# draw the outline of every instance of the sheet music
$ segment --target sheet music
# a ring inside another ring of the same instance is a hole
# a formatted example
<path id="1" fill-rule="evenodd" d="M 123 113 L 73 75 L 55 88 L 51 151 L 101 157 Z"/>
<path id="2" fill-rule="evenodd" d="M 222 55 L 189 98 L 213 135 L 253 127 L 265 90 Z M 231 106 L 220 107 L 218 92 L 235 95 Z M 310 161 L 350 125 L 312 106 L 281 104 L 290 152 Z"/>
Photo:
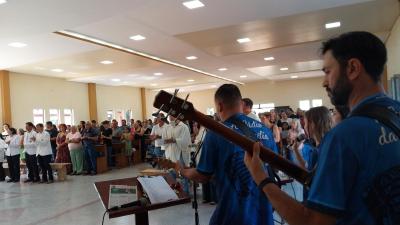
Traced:
<path id="1" fill-rule="evenodd" d="M 161 203 L 179 199 L 177 195 L 162 176 L 157 176 L 155 177 L 151 177 L 147 178 L 143 177 L 138 177 L 137 180 L 139 181 L 150 200 L 151 204 Z"/>

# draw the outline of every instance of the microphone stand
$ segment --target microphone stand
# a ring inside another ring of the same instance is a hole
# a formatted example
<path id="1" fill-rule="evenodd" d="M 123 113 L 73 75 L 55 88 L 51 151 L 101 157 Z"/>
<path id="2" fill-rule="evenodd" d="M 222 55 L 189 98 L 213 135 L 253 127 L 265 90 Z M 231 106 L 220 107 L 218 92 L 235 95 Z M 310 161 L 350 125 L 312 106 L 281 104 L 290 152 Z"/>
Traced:
<path id="1" fill-rule="evenodd" d="M 195 225 L 199 225 L 199 220 L 198 207 L 197 194 L 197 190 L 196 186 L 197 184 L 194 180 L 193 183 L 193 195 L 194 195 L 192 203 L 192 207 L 195 211 Z M 199 153 L 203 143 L 202 139 L 205 132 L 205 129 L 202 134 L 202 136 L 201 140 L 198 144 L 196 148 L 195 154 L 191 157 L 191 167 L 196 168 L 197 166 L 196 159 Z"/>

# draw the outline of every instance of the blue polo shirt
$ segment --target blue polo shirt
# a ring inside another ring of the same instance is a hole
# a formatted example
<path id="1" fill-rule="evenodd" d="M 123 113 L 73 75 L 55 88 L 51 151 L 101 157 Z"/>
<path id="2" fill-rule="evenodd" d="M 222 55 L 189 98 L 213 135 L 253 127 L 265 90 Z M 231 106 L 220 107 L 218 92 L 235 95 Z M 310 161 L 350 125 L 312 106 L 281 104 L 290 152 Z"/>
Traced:
<path id="1" fill-rule="evenodd" d="M 210 220 L 210 225 L 273 225 L 272 209 L 270 204 L 264 194 L 259 191 L 244 163 L 244 150 L 224 138 L 216 133 L 209 131 L 206 135 L 204 140 L 199 163 L 197 169 L 198 172 L 208 175 L 214 175 L 218 204 Z M 271 131 L 259 122 L 242 114 L 236 114 L 234 118 L 241 120 L 251 129 L 263 145 L 277 152 L 277 148 Z M 237 127 L 225 121 L 225 125 L 241 133 Z"/>
<path id="2" fill-rule="evenodd" d="M 317 170 L 311 186 L 306 204 L 308 207 L 318 211 L 336 216 L 338 220 L 337 224 L 356 225 L 373 225 L 374 221 L 363 201 L 363 195 L 376 175 L 393 167 L 400 164 L 400 142 L 398 137 L 387 127 L 373 119 L 362 117 L 351 117 L 345 119 L 328 133 L 325 136 L 319 147 L 319 154 Z M 398 114 L 400 113 L 400 103 L 382 94 L 377 94 L 366 98 L 359 103 L 354 109 L 368 103 L 374 103 L 391 109 Z"/>

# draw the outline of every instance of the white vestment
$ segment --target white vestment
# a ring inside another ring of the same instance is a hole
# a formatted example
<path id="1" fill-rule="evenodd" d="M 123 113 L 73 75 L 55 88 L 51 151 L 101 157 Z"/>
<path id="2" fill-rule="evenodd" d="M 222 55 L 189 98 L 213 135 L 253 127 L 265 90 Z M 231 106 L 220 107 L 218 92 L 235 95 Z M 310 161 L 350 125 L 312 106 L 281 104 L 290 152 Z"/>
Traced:
<path id="1" fill-rule="evenodd" d="M 162 137 L 163 140 L 169 139 L 173 139 L 177 142 L 168 144 L 164 143 L 165 147 L 165 157 L 173 162 L 176 162 L 180 160 L 181 156 L 185 165 L 188 166 L 190 165 L 190 150 L 189 146 L 191 143 L 191 138 L 189 129 L 187 125 L 180 121 L 176 126 L 171 125 L 167 125 L 164 130 Z"/>

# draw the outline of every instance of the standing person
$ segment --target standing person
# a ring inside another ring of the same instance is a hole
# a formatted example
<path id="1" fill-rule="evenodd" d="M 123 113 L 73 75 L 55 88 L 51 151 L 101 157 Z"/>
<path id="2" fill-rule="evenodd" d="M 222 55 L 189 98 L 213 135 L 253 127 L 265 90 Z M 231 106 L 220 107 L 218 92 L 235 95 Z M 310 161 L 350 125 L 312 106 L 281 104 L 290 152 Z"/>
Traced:
<path id="1" fill-rule="evenodd" d="M 110 122 L 108 121 L 103 121 L 102 125 L 104 126 L 104 129 L 101 134 L 101 139 L 102 137 L 103 142 L 106 146 L 107 150 L 107 161 L 108 167 L 112 167 L 113 166 L 112 155 L 113 151 L 112 146 L 112 134 L 113 132 L 111 128 L 110 127 Z"/>
<path id="2" fill-rule="evenodd" d="M 153 127 L 150 135 L 150 139 L 154 141 L 154 143 L 155 147 L 154 152 L 157 158 L 160 158 L 165 157 L 165 147 L 163 142 L 162 135 L 164 132 L 166 126 L 168 126 L 165 123 L 165 118 L 163 117 L 158 116 L 157 119 L 157 124 L 154 126 Z"/>
<path id="3" fill-rule="evenodd" d="M 132 135 L 134 135 L 134 139 L 140 141 L 140 145 L 141 157 L 142 162 L 144 162 L 146 158 L 146 154 L 147 150 L 145 143 L 145 139 L 144 134 L 145 134 L 145 130 L 142 126 L 142 124 L 140 120 L 136 120 L 136 121 L 132 129 L 133 130 Z"/>
<path id="4" fill-rule="evenodd" d="M 9 133 L 10 125 L 6 123 L 4 124 L 3 125 L 3 129 L 1 135 L 3 140 L 7 139 L 5 138 L 8 137 Z"/>
<path id="5" fill-rule="evenodd" d="M 91 123 L 89 120 L 85 125 L 85 129 L 84 129 L 82 138 L 83 144 L 85 151 L 85 158 L 87 162 L 88 167 L 86 172 L 85 175 L 96 175 L 97 173 L 97 152 L 95 149 L 95 144 L 98 139 L 98 134 L 95 129 L 92 128 Z"/>
<path id="6" fill-rule="evenodd" d="M 15 183 L 20 181 L 20 137 L 17 133 L 16 129 L 14 128 L 10 128 L 9 131 L 9 136 L 6 142 L 8 146 L 6 153 L 7 161 L 9 170 L 10 178 L 12 178 L 6 182 L 13 182 Z"/>
<path id="7" fill-rule="evenodd" d="M 57 155 L 57 146 L 56 141 L 58 133 L 57 129 L 55 129 L 52 122 L 51 121 L 47 121 L 46 124 L 46 132 L 48 132 L 50 136 L 51 146 L 53 155 L 52 156 L 52 161 L 54 161 L 56 159 Z"/>
<path id="8" fill-rule="evenodd" d="M 260 118 L 255 114 L 252 112 L 253 102 L 251 99 L 247 98 L 243 98 L 242 100 L 243 104 L 243 109 L 242 109 L 244 114 L 253 119 L 260 122 Z"/>
<path id="9" fill-rule="evenodd" d="M 59 127 L 59 132 L 56 138 L 57 150 L 57 156 L 55 160 L 56 163 L 71 163 L 70 153 L 68 147 L 68 143 L 66 139 L 67 134 L 66 132 L 66 128 L 67 128 L 65 124 L 60 124 Z M 72 171 L 71 165 L 67 165 L 67 173 L 71 173 Z"/>
<path id="10" fill-rule="evenodd" d="M 5 159 L 4 160 L 5 152 L 8 147 L 6 143 L 3 139 L 0 138 L 0 182 L 5 181 L 5 172 L 3 167 L 3 163 Z M 6 182 L 13 182 L 11 177 L 11 179 Z M 8 167 L 10 168 L 10 165 L 8 164 L 9 165 Z"/>
<path id="11" fill-rule="evenodd" d="M 39 182 L 40 180 L 39 176 L 38 163 L 36 155 L 37 148 L 36 145 L 36 131 L 34 131 L 34 127 L 33 123 L 27 121 L 26 126 L 26 131 L 24 135 L 24 143 L 23 141 L 25 151 L 26 165 L 28 169 L 28 179 L 24 181 L 25 183 L 30 182 Z"/>
<path id="12" fill-rule="evenodd" d="M 50 164 L 51 162 L 52 154 L 52 150 L 50 141 L 50 137 L 49 133 L 44 131 L 44 126 L 40 123 L 36 125 L 36 129 L 37 131 L 36 135 L 37 153 L 36 151 L 38 161 L 41 168 L 42 174 L 42 178 L 40 182 L 41 183 L 53 183 L 54 181 L 53 176 L 53 172 Z"/>
<path id="13" fill-rule="evenodd" d="M 76 126 L 71 126 L 71 132 L 67 134 L 66 139 L 67 144 L 68 142 L 68 147 L 72 164 L 72 171 L 73 169 L 72 175 L 80 175 L 82 174 L 83 166 L 83 151 L 81 141 L 81 135 L 78 131 Z"/>
<path id="14" fill-rule="evenodd" d="M 128 162 L 130 166 L 131 164 L 132 146 L 132 142 L 133 138 L 131 132 L 130 134 L 130 130 L 128 126 L 125 126 L 121 137 L 121 141 L 124 145 L 123 150 L 124 155 L 128 158 Z"/>
<path id="15" fill-rule="evenodd" d="M 243 162 L 244 150 L 212 131 L 208 131 L 204 140 L 200 160 L 197 168 L 183 169 L 178 163 L 176 170 L 181 173 L 184 177 L 204 183 L 208 181 L 213 177 L 215 184 L 218 199 L 218 203 L 209 224 L 214 225 L 273 225 L 272 208 L 267 199 L 257 188 Z M 232 84 L 224 84 L 217 89 L 214 99 L 217 112 L 224 124 L 239 133 L 243 133 L 236 126 L 232 126 L 234 121 L 239 121 L 245 124 L 250 124 L 249 128 L 251 132 L 258 133 L 264 146 L 277 151 L 272 132 L 260 123 L 252 119 L 241 113 L 241 94 L 239 88 Z M 260 164 L 263 168 L 265 164 Z"/>
<path id="16" fill-rule="evenodd" d="M 325 224 L 329 225 L 338 224 L 354 225 L 363 224 L 400 224 L 400 220 L 398 216 L 399 209 L 398 188 L 399 174 L 398 170 L 400 163 L 400 140 L 390 128 L 374 119 L 362 116 L 350 116 L 333 128 L 324 138 L 320 145 L 318 163 L 306 203 L 302 204 L 293 199 L 271 182 L 266 182 L 269 176 L 260 169 L 259 146 L 255 144 L 252 156 L 246 155 L 245 160 L 254 180 L 258 184 L 281 217 L 290 224 Z M 324 42 L 322 46 L 324 79 L 323 84 L 327 91 L 333 105 L 348 105 L 352 113 L 369 105 L 373 104 L 399 115 L 400 111 L 400 103 L 386 96 L 380 82 L 387 58 L 385 45 L 379 38 L 369 32 L 349 32 Z M 395 124 L 400 124 L 399 116 L 393 118 Z M 381 201 L 387 201 L 383 205 Z"/>
<path id="17" fill-rule="evenodd" d="M 23 146 L 24 138 L 24 133 L 25 133 L 24 129 L 20 128 L 17 133 L 19 135 L 20 145 L 20 163 L 23 162 L 21 163 L 26 163 L 25 153 L 24 144 Z"/>
<path id="18" fill-rule="evenodd" d="M 170 125 L 165 128 L 162 138 L 164 140 L 165 150 L 165 157 L 173 162 L 177 162 L 182 163 L 188 168 L 190 164 L 190 150 L 189 146 L 191 143 L 190 131 L 188 126 L 178 119 L 170 115 Z M 184 191 L 189 194 L 189 182 L 187 178 L 183 178 L 183 183 Z"/>

